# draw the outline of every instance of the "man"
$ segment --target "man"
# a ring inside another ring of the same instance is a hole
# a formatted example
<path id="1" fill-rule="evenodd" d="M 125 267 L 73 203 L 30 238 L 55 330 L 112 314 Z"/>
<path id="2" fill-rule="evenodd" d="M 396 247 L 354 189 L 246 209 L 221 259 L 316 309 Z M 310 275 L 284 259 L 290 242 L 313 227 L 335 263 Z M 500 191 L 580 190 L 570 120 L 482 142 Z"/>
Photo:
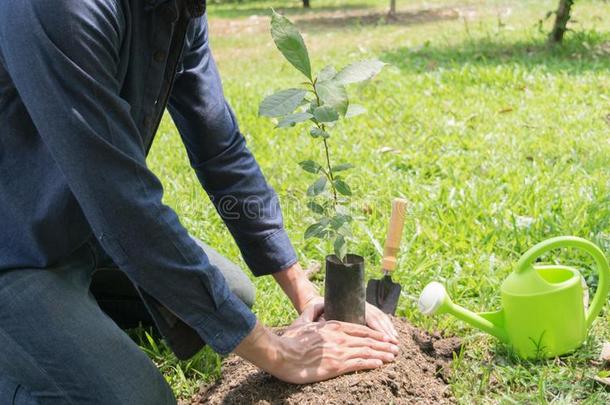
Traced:
<path id="1" fill-rule="evenodd" d="M 222 93 L 220 79 L 209 49 L 204 0 L 0 0 L 0 404 L 175 404 L 173 394 L 153 364 L 102 310 L 125 327 L 147 317 L 141 306 L 140 296 L 159 330 L 179 357 L 188 358 L 206 344 L 219 353 L 236 353 L 284 381 L 303 383 L 325 379 L 353 370 L 370 369 L 392 360 L 398 351 L 395 332 L 387 316 L 368 306 L 367 327 L 340 323 L 315 321 L 323 311 L 323 302 L 313 285 L 304 277 L 283 227 L 276 197 L 247 148 Z M 162 204 L 162 187 L 144 161 L 166 105 L 179 129 L 193 169 L 232 233 L 248 266 L 256 276 L 272 274 L 301 315 L 288 332 L 279 338 L 258 322 L 249 308 L 253 299 L 252 286 L 239 269 L 208 247 L 190 237 L 172 209 Z M 250 215 L 252 200 L 257 200 L 257 215 Z"/>

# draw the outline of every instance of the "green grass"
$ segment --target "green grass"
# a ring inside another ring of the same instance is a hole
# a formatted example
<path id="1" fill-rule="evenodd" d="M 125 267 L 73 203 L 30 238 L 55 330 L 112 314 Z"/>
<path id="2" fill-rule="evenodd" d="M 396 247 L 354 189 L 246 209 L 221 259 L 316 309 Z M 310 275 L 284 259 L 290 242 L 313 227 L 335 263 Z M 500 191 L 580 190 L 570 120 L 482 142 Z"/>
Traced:
<path id="1" fill-rule="evenodd" d="M 354 17 L 330 21 L 328 17 L 345 7 L 358 15 L 384 12 L 387 3 L 368 0 L 312 0 L 313 10 L 302 12 L 297 1 L 267 1 L 209 4 L 212 44 L 224 82 L 226 95 L 236 112 L 248 143 L 283 204 L 286 227 L 303 262 L 320 261 L 330 248 L 317 241 L 303 241 L 302 232 L 312 219 L 303 214 L 304 191 L 311 178 L 300 170 L 297 161 L 321 157 L 322 150 L 300 129 L 277 131 L 267 119 L 256 117 L 257 106 L 265 95 L 298 79 L 273 46 L 264 20 L 258 23 L 247 16 L 267 14 L 269 6 L 289 11 L 304 32 L 316 70 L 331 62 L 339 67 L 352 60 L 376 56 L 391 64 L 372 87 L 349 89 L 371 112 L 340 127 L 330 145 L 335 160 L 357 162 L 349 181 L 355 193 L 354 211 L 362 220 L 350 249 L 366 257 L 370 277 L 379 277 L 379 244 L 383 243 L 392 196 L 404 196 L 411 202 L 397 276 L 405 290 L 398 311 L 417 326 L 463 336 L 466 346 L 454 365 L 452 390 L 461 403 L 609 403 L 610 395 L 590 379 L 600 370 L 590 362 L 597 357 L 602 341 L 609 338 L 610 317 L 605 309 L 584 347 L 571 357 L 531 363 L 517 360 L 494 340 L 449 317 L 426 318 L 418 313 L 414 301 L 425 284 L 434 279 L 443 281 L 456 302 L 474 310 L 489 310 L 499 307 L 498 286 L 520 256 L 530 246 L 553 235 L 572 234 L 592 239 L 610 254 L 610 3 L 580 0 L 575 6 L 573 28 L 562 47 L 549 48 L 544 41 L 551 21 L 539 22 L 557 1 L 490 2 L 424 1 L 398 2 L 405 19 L 388 25 L 383 19 Z M 169 119 L 164 120 L 149 161 L 166 186 L 166 202 L 176 209 L 188 230 L 243 265 L 236 247 L 190 169 L 176 130 Z M 140 340 L 181 397 L 188 397 L 203 381 L 218 377 L 218 357 L 206 350 L 189 363 L 178 362 L 160 342 L 156 348 L 141 335 Z M 255 279 L 259 298 L 254 312 L 269 325 L 287 324 L 296 314 L 271 278 Z M 592 285 L 597 281 L 585 256 L 564 254 L 558 258 L 579 266 Z"/>

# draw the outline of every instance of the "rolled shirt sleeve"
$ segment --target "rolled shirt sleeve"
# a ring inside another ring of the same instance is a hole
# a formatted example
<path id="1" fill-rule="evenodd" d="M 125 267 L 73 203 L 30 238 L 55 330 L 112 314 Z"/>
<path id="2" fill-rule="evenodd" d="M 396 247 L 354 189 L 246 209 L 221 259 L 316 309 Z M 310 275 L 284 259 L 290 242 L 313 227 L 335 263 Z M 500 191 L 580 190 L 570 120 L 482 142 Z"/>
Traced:
<path id="1" fill-rule="evenodd" d="M 274 273 L 287 268 L 297 261 L 296 254 L 284 229 L 282 215 L 277 195 L 267 182 L 239 130 L 234 114 L 225 99 L 219 74 L 209 46 L 207 20 L 205 15 L 192 22 L 195 33 L 193 42 L 189 45 L 169 102 L 169 110 L 178 128 L 186 148 L 191 163 L 200 181 L 237 243 L 246 263 L 256 276 Z"/>
<path id="2" fill-rule="evenodd" d="M 119 84 L 115 77 L 122 32 L 121 12 L 115 2 L 95 2 L 26 0 L 8 0 L 0 3 L 0 52 L 8 73 L 34 124 L 69 186 L 100 244 L 135 284 L 192 328 L 216 351 L 223 354 L 232 351 L 254 327 L 256 318 L 246 305 L 231 293 L 220 271 L 210 264 L 205 254 L 190 237 L 173 210 L 162 203 L 163 190 L 159 181 L 146 165 L 142 140 L 129 112 L 130 107 L 119 95 Z"/>

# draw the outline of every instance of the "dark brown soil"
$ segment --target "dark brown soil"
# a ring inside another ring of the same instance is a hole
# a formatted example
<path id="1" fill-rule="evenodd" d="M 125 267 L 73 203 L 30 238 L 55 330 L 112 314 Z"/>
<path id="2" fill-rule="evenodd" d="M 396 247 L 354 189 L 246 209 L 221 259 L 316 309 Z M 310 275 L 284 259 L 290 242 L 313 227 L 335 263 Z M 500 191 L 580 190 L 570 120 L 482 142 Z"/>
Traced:
<path id="1" fill-rule="evenodd" d="M 202 387 L 200 393 L 193 398 L 191 404 L 254 404 L 263 405 L 296 404 L 300 405 L 315 404 L 446 404 L 454 402 L 447 380 L 450 369 L 449 365 L 454 353 L 460 350 L 460 341 L 456 338 L 442 338 L 438 335 L 430 335 L 415 328 L 403 320 L 395 318 L 395 325 L 401 337 L 400 341 L 401 352 L 395 362 L 373 371 L 354 373 L 316 384 L 300 385 L 293 385 L 282 382 L 235 356 L 231 356 L 223 363 L 222 378 L 218 382 Z"/>

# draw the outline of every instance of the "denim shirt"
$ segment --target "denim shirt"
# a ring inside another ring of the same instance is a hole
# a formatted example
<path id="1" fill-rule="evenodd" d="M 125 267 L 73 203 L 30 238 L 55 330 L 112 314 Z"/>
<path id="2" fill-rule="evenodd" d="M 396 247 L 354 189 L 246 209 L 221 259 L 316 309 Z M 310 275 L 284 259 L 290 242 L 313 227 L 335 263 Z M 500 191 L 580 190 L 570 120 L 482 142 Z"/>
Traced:
<path id="1" fill-rule="evenodd" d="M 234 237 L 249 268 L 258 276 L 279 271 L 295 263 L 296 255 L 285 232 L 276 194 L 266 181 L 240 133 L 233 113 L 225 101 L 219 76 L 208 42 L 208 31 L 203 0 L 0 0 L 0 270 L 46 267 L 67 257 L 92 237 L 139 289 L 161 330 L 180 358 L 189 357 L 205 342 L 219 353 L 230 353 L 255 326 L 255 316 L 228 288 L 224 279 L 187 232 L 172 209 L 162 203 L 163 187 L 145 163 L 147 154 L 166 105 L 176 124 L 195 172 Z"/>

